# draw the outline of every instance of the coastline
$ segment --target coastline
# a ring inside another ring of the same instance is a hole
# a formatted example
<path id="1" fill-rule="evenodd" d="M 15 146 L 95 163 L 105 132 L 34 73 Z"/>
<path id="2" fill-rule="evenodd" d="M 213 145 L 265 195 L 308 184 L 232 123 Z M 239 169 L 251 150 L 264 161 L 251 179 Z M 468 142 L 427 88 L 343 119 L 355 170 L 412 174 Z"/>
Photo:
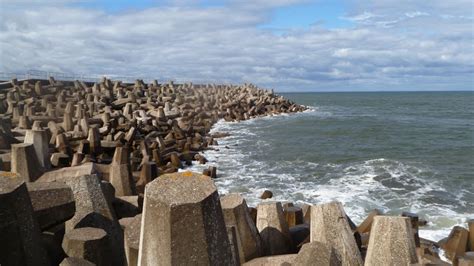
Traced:
<path id="1" fill-rule="evenodd" d="M 227 150 L 237 149 L 243 137 L 240 133 L 238 136 L 232 135 L 233 131 L 238 130 L 233 126 L 241 123 L 245 124 L 254 123 L 261 119 L 278 119 L 279 116 L 292 116 L 299 115 L 305 112 L 315 112 L 317 108 L 309 106 L 305 106 L 309 109 L 301 113 L 291 114 L 282 114 L 271 116 L 257 117 L 255 122 L 248 120 L 240 122 L 227 122 L 223 120 L 218 121 L 213 127 L 210 132 L 211 134 L 218 133 L 228 133 L 231 135 L 220 139 L 219 142 L 218 150 L 206 150 L 201 153 L 210 161 L 205 165 L 194 164 L 179 171 L 187 171 L 187 170 L 200 172 L 205 169 L 207 165 L 216 166 L 218 169 L 218 174 L 219 178 L 215 180 L 220 193 L 223 195 L 239 191 L 235 186 L 230 186 L 229 182 L 234 182 L 234 178 L 239 174 L 226 172 L 225 174 L 220 171 L 219 164 L 223 161 L 231 161 L 241 164 L 244 166 L 242 162 L 238 162 L 239 158 L 243 155 L 241 150 L 227 153 L 222 153 Z M 422 226 L 419 231 L 420 237 L 437 242 L 448 236 L 453 226 L 460 226 L 464 225 L 469 217 L 465 217 L 464 221 L 443 227 L 434 227 L 430 220 L 427 218 L 427 225 Z M 267 189 L 271 190 L 271 187 L 264 187 L 257 190 L 247 191 L 244 194 L 248 204 L 252 207 L 256 207 L 261 200 L 259 196 L 263 191 Z M 346 207 L 346 211 L 351 218 L 356 224 L 362 222 L 370 211 L 356 209 L 352 210 Z M 315 204 L 321 200 L 308 201 L 302 200 L 296 200 L 292 199 L 291 195 L 286 194 L 276 194 L 277 200 L 283 202 L 292 202 L 296 204 Z M 410 211 L 407 209 L 401 209 L 399 210 L 384 210 L 393 215 L 399 215 L 405 211 Z M 346 200 L 350 200 L 351 195 L 341 197 L 336 197 L 344 203 Z M 253 132 L 242 130 L 251 137 Z M 387 159 L 381 158 L 370 160 L 372 161 L 380 160 L 382 161 Z M 313 190 L 317 193 L 317 187 Z M 228 191 L 230 187 L 233 191 Z M 450 218 L 447 214 L 445 218 Z M 315 198 L 320 197 L 316 194 Z M 289 179 L 288 182 L 294 182 Z M 255 175 L 254 179 L 258 179 Z M 232 140 L 228 141 L 229 137 Z M 300 162 L 303 163 L 310 163 L 308 162 Z M 226 170 L 231 171 L 236 169 Z"/>
<path id="2" fill-rule="evenodd" d="M 70 204 L 66 207 L 68 214 L 64 217 L 53 218 L 57 206 L 42 206 L 48 213 L 47 225 L 39 224 L 42 230 L 49 229 L 50 224 L 66 224 L 66 233 L 75 231 L 77 224 L 82 223 L 95 228 L 97 223 L 84 218 L 82 213 L 99 213 L 110 218 L 112 223 L 102 227 L 114 240 L 109 244 L 116 248 L 115 252 L 122 254 L 120 242 L 119 223 L 126 231 L 130 218 L 141 219 L 142 208 L 154 208 L 146 203 L 148 184 L 155 184 L 157 190 L 170 192 L 166 186 L 160 184 L 161 174 L 169 174 L 171 183 L 189 179 L 188 171 L 175 174 L 187 165 L 201 163 L 206 167 L 200 176 L 211 183 L 220 182 L 218 175 L 214 181 L 205 176 L 216 177 L 216 169 L 208 163 L 205 155 L 207 149 L 226 149 L 225 145 L 217 145 L 220 139 L 213 130 L 217 125 L 231 121 L 256 121 L 273 116 L 292 116 L 286 113 L 310 113 L 312 109 L 294 103 L 269 91 L 261 90 L 252 85 L 233 86 L 177 84 L 148 84 L 138 81 L 134 84 L 122 84 L 104 80 L 98 85 L 75 82 L 63 83 L 51 79 L 47 82 L 23 83 L 12 81 L 0 111 L 2 115 L 2 144 L 6 146 L 2 148 L 2 174 L 11 172 L 16 175 L 5 181 L 8 187 L 9 182 L 18 182 L 10 186 L 25 187 L 25 181 L 34 207 L 38 198 L 30 195 L 48 193 L 59 183 L 68 184 L 60 190 L 69 195 L 69 201 L 76 204 L 72 218 Z M 291 205 L 264 201 L 256 206 L 259 210 L 264 205 L 272 205 L 255 213 L 255 223 L 261 227 L 264 220 L 269 221 L 265 215 L 286 215 L 286 220 L 290 209 L 296 215 L 302 215 L 304 206 L 308 208 L 319 208 L 324 205 Z M 348 216 L 345 224 L 337 230 L 350 236 L 357 229 Z M 330 220 L 317 220 L 322 227 L 311 226 L 311 234 L 325 232 Z M 334 215 L 345 214 L 341 204 L 330 205 L 329 219 Z M 308 236 L 310 225 L 300 219 L 292 228 L 298 225 Z M 281 254 L 294 253 L 295 246 L 285 243 Z M 104 206 L 99 209 L 96 205 L 80 204 L 84 201 L 102 201 Z M 415 247 L 410 243 L 411 233 L 402 238 L 410 247 L 410 253 Z M 361 245 L 354 247 L 354 239 L 341 245 L 350 245 L 351 250 L 362 249 Z M 369 234 L 365 228 L 358 237 L 365 236 L 366 251 Z M 391 220 L 387 215 L 389 224 L 396 221 L 406 223 L 408 218 Z M 418 221 L 417 214 L 407 214 L 411 221 Z M 362 261 L 359 251 L 354 251 L 353 258 Z M 191 197 L 193 197 L 192 188 L 184 184 Z M 409 232 L 418 228 L 418 224 L 414 228 L 403 227 Z M 143 217 L 142 226 L 149 225 L 145 221 L 150 218 Z M 58 199 L 53 193 L 50 197 L 53 202 Z M 141 244 L 143 237 L 143 229 L 139 238 Z M 9 209 L 14 206 L 6 204 L 5 208 Z M 267 251 L 267 255 L 278 254 Z M 260 234 L 264 234 L 263 229 L 259 228 Z M 367 220 L 371 225 L 373 217 Z M 320 215 L 327 212 L 322 209 Z M 434 242 L 427 246 L 436 246 Z"/>

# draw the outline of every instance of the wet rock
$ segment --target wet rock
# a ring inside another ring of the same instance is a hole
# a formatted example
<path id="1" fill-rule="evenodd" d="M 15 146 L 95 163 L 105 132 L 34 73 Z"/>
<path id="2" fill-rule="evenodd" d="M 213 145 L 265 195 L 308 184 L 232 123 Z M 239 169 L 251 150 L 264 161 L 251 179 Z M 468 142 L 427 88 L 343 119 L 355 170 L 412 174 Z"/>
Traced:
<path id="1" fill-rule="evenodd" d="M 421 218 L 419 218 L 418 225 L 419 227 L 426 226 L 428 223 L 428 221 Z"/>
<path id="2" fill-rule="evenodd" d="M 292 250 L 292 245 L 288 225 L 284 217 L 282 206 L 280 202 L 262 202 L 257 207 L 257 221 L 256 225 L 261 237 L 266 255 L 276 255 L 288 253 Z"/>
<path id="3" fill-rule="evenodd" d="M 208 168 L 208 169 L 203 170 L 203 175 L 205 175 L 211 177 L 213 179 L 217 178 L 217 167 L 211 166 L 209 167 Z"/>
<path id="4" fill-rule="evenodd" d="M 232 255 L 217 190 L 210 178 L 206 176 L 190 172 L 180 172 L 182 173 L 167 174 L 163 175 L 146 185 L 144 202 L 139 255 L 139 265 L 176 264 L 186 263 L 191 264 L 216 264 L 227 265 L 232 263 Z"/>
<path id="5" fill-rule="evenodd" d="M 226 132 L 217 132 L 213 134 L 212 133 L 212 138 L 223 138 L 231 136 L 231 134 Z"/>
<path id="6" fill-rule="evenodd" d="M 375 216 L 371 230 L 369 244 L 365 261 L 365 265 L 409 265 L 419 263 L 417 256 L 415 243 L 411 226 L 410 218 L 390 216 Z"/>
<path id="7" fill-rule="evenodd" d="M 269 190 L 265 190 L 261 195 L 260 198 L 263 199 L 268 199 L 273 197 L 273 193 Z"/>
<path id="8" fill-rule="evenodd" d="M 333 202 L 324 204 L 314 205 L 311 208 L 311 242 L 316 241 L 321 242 L 328 245 L 335 250 L 337 255 L 341 258 L 342 264 L 347 265 L 361 265 L 363 264 L 360 252 L 354 237 L 346 215 L 340 202 Z"/>

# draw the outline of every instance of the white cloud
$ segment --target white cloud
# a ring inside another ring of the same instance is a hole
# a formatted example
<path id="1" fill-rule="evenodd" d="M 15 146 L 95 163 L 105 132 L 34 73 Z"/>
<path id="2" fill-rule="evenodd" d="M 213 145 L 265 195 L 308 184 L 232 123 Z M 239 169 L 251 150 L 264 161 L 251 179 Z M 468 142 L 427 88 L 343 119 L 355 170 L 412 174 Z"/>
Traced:
<path id="1" fill-rule="evenodd" d="M 65 6 L 25 7 L 13 13 L 3 13 L 0 22 L 0 71 L 23 71 L 29 69 L 124 76 L 134 75 L 143 77 L 174 78 L 195 81 L 252 82 L 263 86 L 286 90 L 339 89 L 404 89 L 416 85 L 418 89 L 464 89 L 473 87 L 474 55 L 472 43 L 472 19 L 464 12 L 454 12 L 439 1 L 440 8 L 425 9 L 422 5 L 405 3 L 395 10 L 391 3 L 384 6 L 377 1 L 373 7 L 359 6 L 346 16 L 354 18 L 357 26 L 345 29 L 325 29 L 317 26 L 304 30 L 296 30 L 277 35 L 257 27 L 269 19 L 271 9 L 279 6 L 292 4 L 296 0 L 258 1 L 253 8 L 249 8 L 250 1 L 234 1 L 223 7 L 201 8 L 191 5 L 149 8 L 144 10 L 115 13 L 107 13 L 97 10 L 74 8 Z M 453 18 L 439 19 L 442 14 L 453 14 Z"/>
<path id="2" fill-rule="evenodd" d="M 429 14 L 425 12 L 415 11 L 413 12 L 406 12 L 405 15 L 406 16 L 410 18 L 414 18 L 420 16 L 428 16 Z"/>

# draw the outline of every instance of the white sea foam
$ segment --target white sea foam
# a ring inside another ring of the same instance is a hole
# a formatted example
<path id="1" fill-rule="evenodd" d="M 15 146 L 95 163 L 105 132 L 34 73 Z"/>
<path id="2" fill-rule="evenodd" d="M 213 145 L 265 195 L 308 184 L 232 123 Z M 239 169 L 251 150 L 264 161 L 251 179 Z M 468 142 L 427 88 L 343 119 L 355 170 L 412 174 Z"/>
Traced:
<path id="1" fill-rule="evenodd" d="M 470 214 L 457 212 L 448 204 L 429 201 L 430 197 L 436 197 L 436 193 L 446 193 L 445 188 L 434 180 L 427 180 L 425 174 L 433 171 L 421 165 L 403 163 L 389 158 L 380 158 L 347 164 L 323 164 L 297 159 L 290 161 L 273 162 L 248 159 L 252 151 L 244 153 L 239 144 L 252 142 L 256 149 L 267 150 L 269 145 L 273 145 L 272 140 L 254 141 L 255 134 L 248 127 L 259 120 L 275 119 L 275 117 L 262 117 L 257 119 L 231 123 L 220 121 L 214 125 L 210 133 L 221 132 L 229 132 L 231 136 L 218 139 L 219 145 L 217 150 L 206 150 L 204 154 L 209 161 L 208 165 L 192 165 L 191 170 L 201 171 L 211 165 L 217 166 L 219 178 L 215 180 L 220 194 L 235 192 L 241 193 L 246 198 L 249 205 L 254 206 L 260 202 L 259 196 L 266 189 L 273 190 L 276 200 L 315 204 L 337 200 L 343 203 L 348 214 L 356 223 L 360 223 L 371 209 L 378 208 L 390 214 L 399 215 L 403 210 L 417 213 L 429 222 L 428 226 L 420 228 L 420 237 L 436 241 L 448 235 L 451 228 L 455 225 L 463 225 Z M 321 115 L 316 107 L 305 113 L 300 113 L 295 115 Z M 278 119 L 287 119 L 292 117 L 283 116 Z M 319 172 L 324 174 L 310 174 Z"/>

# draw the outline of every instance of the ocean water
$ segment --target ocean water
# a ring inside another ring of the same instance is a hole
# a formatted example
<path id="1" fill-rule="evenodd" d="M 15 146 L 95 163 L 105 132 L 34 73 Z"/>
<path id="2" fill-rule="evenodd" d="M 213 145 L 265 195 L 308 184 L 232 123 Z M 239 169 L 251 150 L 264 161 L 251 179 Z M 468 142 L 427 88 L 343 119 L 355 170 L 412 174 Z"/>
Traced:
<path id="1" fill-rule="evenodd" d="M 261 118 L 237 123 L 217 122 L 212 132 L 229 132 L 231 137 L 219 139 L 218 151 L 205 151 L 205 156 L 211 161 L 207 164 L 218 166 L 218 177 L 216 184 L 221 195 L 232 192 L 241 193 L 253 207 L 260 202 L 259 195 L 266 189 L 272 190 L 276 200 L 315 204 L 337 200 L 343 202 L 346 213 L 357 223 L 361 222 L 372 209 L 377 208 L 391 214 L 398 215 L 404 211 L 415 212 L 428 221 L 428 226 L 420 228 L 420 236 L 435 241 L 447 236 L 454 225 L 465 225 L 467 219 L 474 218 L 474 92 L 373 92 L 369 93 L 309 93 L 281 94 L 296 102 L 307 106 L 311 109 L 302 113 Z M 194 165 L 192 169 L 200 171 L 206 166 Z"/>

